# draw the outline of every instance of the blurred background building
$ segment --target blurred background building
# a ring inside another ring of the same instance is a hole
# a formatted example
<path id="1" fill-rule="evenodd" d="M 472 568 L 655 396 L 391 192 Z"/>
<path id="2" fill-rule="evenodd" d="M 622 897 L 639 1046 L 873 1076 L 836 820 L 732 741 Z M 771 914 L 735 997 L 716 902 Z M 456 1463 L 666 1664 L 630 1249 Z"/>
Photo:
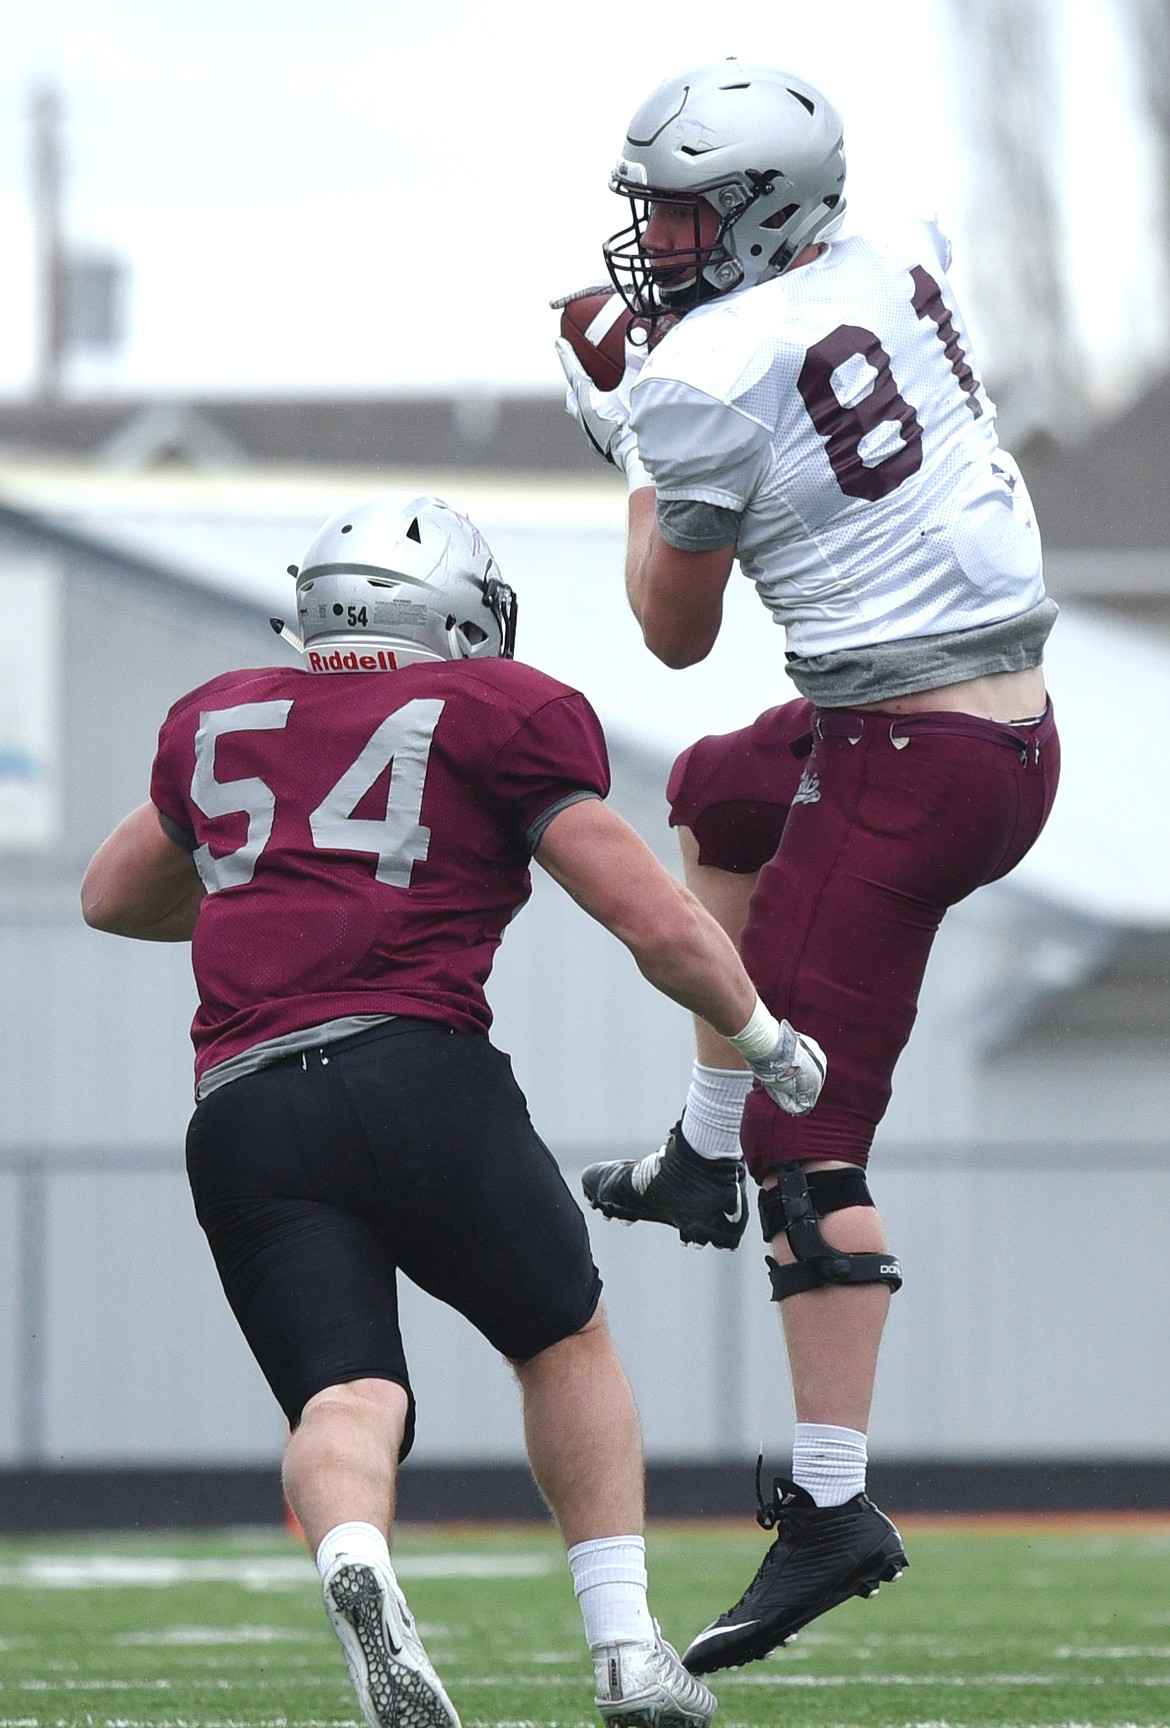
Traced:
<path id="1" fill-rule="evenodd" d="M 1170 763 L 1170 430 L 1166 66 L 1170 12 L 1163 0 L 951 0 L 889 9 L 884 41 L 870 44 L 872 8 L 843 6 L 829 25 L 741 5 L 728 43 L 685 4 L 668 64 L 657 42 L 595 78 L 587 56 L 567 75 L 554 25 L 533 6 L 515 52 L 439 49 L 424 22 L 367 13 L 377 52 L 339 78 L 353 42 L 292 36 L 264 68 L 260 0 L 244 20 L 210 3 L 196 39 L 166 44 L 134 0 L 117 0 L 100 46 L 75 8 L 60 5 L 60 55 L 26 44 L 23 83 L 0 86 L 0 214 L 27 269 L 9 274 L 9 354 L 0 370 L 0 1525 L 278 1515 L 282 1422 L 229 1317 L 192 1215 L 182 1168 L 194 993 L 184 949 L 113 941 L 81 926 L 76 891 L 91 850 L 145 792 L 157 726 L 173 698 L 216 671 L 284 656 L 266 621 L 292 602 L 286 570 L 326 513 L 373 488 L 437 491 L 475 516 L 521 596 L 521 654 L 587 691 L 607 724 L 618 806 L 673 867 L 662 789 L 673 754 L 701 731 L 727 730 L 788 695 L 779 646 L 746 583 L 709 662 L 676 675 L 645 654 L 621 593 L 624 493 L 564 415 L 551 354 L 551 295 L 597 276 L 597 243 L 615 224 L 604 182 L 629 112 L 656 77 L 724 52 L 800 65 L 845 110 L 858 221 L 909 205 L 941 208 L 986 374 L 1041 515 L 1049 586 L 1064 608 L 1049 661 L 1067 757 L 1051 827 L 1022 868 L 947 919 L 875 1158 L 875 1182 L 909 1279 L 892 1312 L 873 1430 L 874 1489 L 894 1507 L 1170 1505 L 1170 1385 L 1164 1372 L 1170 1208 Z M 669 1233 L 596 1222 L 594 1247 L 646 1427 L 652 1510 L 741 1510 L 758 1441 L 782 1463 L 791 1421 L 761 1253 L 751 1233 L 736 1256 L 686 1252 Z M 492 981 L 497 1034 L 571 1183 L 588 1160 L 652 1150 L 678 1112 L 691 1056 L 687 1020 L 643 987 L 625 955 L 539 877 Z M 463 1325 L 407 1289 L 402 1310 L 420 1407 L 417 1451 L 402 1480 L 402 1511 L 530 1510 L 516 1395 L 506 1371 Z M 283 101 L 279 149 L 260 131 Z"/>

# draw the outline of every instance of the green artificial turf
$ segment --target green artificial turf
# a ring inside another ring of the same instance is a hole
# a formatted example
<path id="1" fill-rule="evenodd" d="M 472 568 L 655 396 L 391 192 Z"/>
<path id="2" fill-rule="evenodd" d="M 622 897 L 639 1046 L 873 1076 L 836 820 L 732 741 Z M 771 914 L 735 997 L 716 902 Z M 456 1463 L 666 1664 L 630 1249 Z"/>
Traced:
<path id="1" fill-rule="evenodd" d="M 783 1724 L 783 1728 L 1025 1728 L 1166 1728 L 1170 1723 L 1170 1531 L 942 1530 L 909 1526 L 911 1570 L 872 1601 L 853 1600 L 805 1630 L 793 1645 L 764 1662 L 714 1677 L 722 1728 Z M 0 1542 L 0 1728 L 326 1728 L 360 1721 L 309 1558 L 282 1532 L 227 1532 L 207 1535 L 87 1536 Z M 553 1535 L 539 1529 L 415 1529 L 401 1531 L 396 1547 L 399 1572 L 427 1645 L 467 1728 L 596 1728 L 590 1672 L 566 1567 Z M 650 1531 L 651 1602 L 667 1636 L 679 1645 L 737 1596 L 750 1577 L 766 1539 L 748 1528 L 662 1526 Z"/>

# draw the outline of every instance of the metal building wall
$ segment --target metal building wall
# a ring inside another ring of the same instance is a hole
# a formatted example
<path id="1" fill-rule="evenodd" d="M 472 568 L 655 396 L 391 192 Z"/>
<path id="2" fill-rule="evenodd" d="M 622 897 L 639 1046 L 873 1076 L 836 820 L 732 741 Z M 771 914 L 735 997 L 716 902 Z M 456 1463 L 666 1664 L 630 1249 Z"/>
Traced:
<path id="1" fill-rule="evenodd" d="M 77 895 L 87 858 L 118 819 L 145 798 L 157 727 L 175 695 L 230 667 L 265 661 L 267 624 L 257 609 L 166 576 L 149 566 L 0 507 L 0 569 L 51 571 L 57 585 L 61 835 L 51 849 L 0 852 L 0 1461 L 44 1463 L 275 1456 L 284 1424 L 238 1336 L 193 1219 L 182 1170 L 182 1139 L 191 1099 L 190 1048 L 185 1034 L 196 1000 L 186 948 L 116 941 L 84 928 Z"/>
<path id="2" fill-rule="evenodd" d="M 75 898 L 84 862 L 115 820 L 143 797 L 156 726 L 172 697 L 225 667 L 263 660 L 261 615 L 82 547 L 0 521 L 0 556 L 54 558 L 65 590 L 66 834 L 53 856 L 0 861 L 0 1463 L 242 1463 L 276 1458 L 284 1424 L 229 1318 L 189 1208 L 180 1150 L 191 1097 L 187 1023 L 195 1003 L 186 950 L 105 938 L 81 926 Z M 912 1044 L 879 1160 L 881 1202 L 909 1281 L 893 1308 L 873 1431 L 876 1457 L 1162 1456 L 1170 1420 L 1162 1331 L 1170 1279 L 1161 1245 L 1170 1197 L 1170 1150 L 1148 1128 L 1170 1117 L 1165 1065 L 1150 1051 L 1098 1047 L 1093 1068 L 1075 1051 L 973 1040 L 968 1016 L 984 1003 L 1010 928 L 989 914 L 949 921 L 931 969 L 923 1035 Z M 538 874 L 532 901 L 509 932 L 494 982 L 499 1042 L 511 1051 L 537 1123 L 573 1183 L 589 1157 L 640 1154 L 658 1143 L 680 1107 L 691 1049 L 686 1018 L 647 989 L 627 956 Z M 737 1256 L 685 1250 L 666 1232 L 596 1222 L 592 1230 L 613 1326 L 638 1394 L 651 1459 L 749 1457 L 762 1438 L 783 1453 L 791 1417 L 759 1242 L 752 1231 Z M 508 1372 L 461 1322 L 409 1289 L 402 1310 L 419 1397 L 419 1461 L 519 1459 L 521 1442 L 516 1392 Z M 669 856 L 657 762 L 617 752 L 615 803 Z M 992 1146 L 973 1142 L 987 1099 L 998 1100 Z"/>
<path id="3" fill-rule="evenodd" d="M 871 1435 L 876 1459 L 1137 1459 L 1164 1456 L 1169 1402 L 1162 1365 L 1170 1273 L 1160 1245 L 1170 1193 L 1170 1168 L 1124 1166 L 1116 1174 L 1125 1187 L 1140 1175 L 1141 1210 L 1097 1209 L 1091 1256 L 1075 1251 L 1103 1186 L 1096 1159 L 1059 1175 L 1054 1158 L 1014 1164 L 979 1147 L 931 1168 L 892 1147 L 880 1180 L 883 1208 L 909 1277 L 892 1311 Z M 214 1280 L 172 1149 L 154 1155 L 0 1170 L 5 1258 L 0 1333 L 0 1464 L 267 1463 L 279 1454 L 282 1420 L 241 1343 Z M 686 1251 L 665 1231 L 630 1232 L 598 1221 L 591 1226 L 612 1325 L 642 1411 L 648 1457 L 656 1461 L 749 1458 L 761 1441 L 782 1457 L 792 1433 L 789 1400 L 759 1242 L 750 1235 L 736 1256 Z M 507 1367 L 457 1318 L 405 1286 L 401 1311 L 419 1403 L 418 1462 L 521 1460 L 518 1398 Z M 563 1154 L 565 1174 L 575 1184 L 580 1159 Z"/>

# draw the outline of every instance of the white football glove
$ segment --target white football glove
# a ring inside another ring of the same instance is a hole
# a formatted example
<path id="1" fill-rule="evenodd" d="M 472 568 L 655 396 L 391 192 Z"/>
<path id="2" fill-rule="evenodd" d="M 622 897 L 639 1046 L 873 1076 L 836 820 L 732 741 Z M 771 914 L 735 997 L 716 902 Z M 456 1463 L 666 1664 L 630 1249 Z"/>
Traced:
<path id="1" fill-rule="evenodd" d="M 809 1036 L 797 1033 L 786 1020 L 781 1020 L 779 1039 L 772 1052 L 766 1056 L 749 1060 L 749 1066 L 771 1099 L 790 1116 L 801 1116 L 811 1111 L 820 1096 L 827 1070 L 827 1061 L 819 1045 Z"/>
<path id="2" fill-rule="evenodd" d="M 827 1061 L 819 1045 L 810 1037 L 796 1032 L 786 1020 L 777 1021 L 759 998 L 747 1025 L 730 1039 L 773 1102 L 790 1115 L 802 1116 L 814 1107 L 821 1093 L 827 1070 Z"/>
<path id="3" fill-rule="evenodd" d="M 626 341 L 626 370 L 619 385 L 613 391 L 602 391 L 591 380 L 567 340 L 559 336 L 554 345 L 567 381 L 566 410 L 581 426 L 597 453 L 620 469 L 632 484 L 652 484 L 639 459 L 636 436 L 629 424 L 629 391 L 646 358 L 646 348 Z"/>

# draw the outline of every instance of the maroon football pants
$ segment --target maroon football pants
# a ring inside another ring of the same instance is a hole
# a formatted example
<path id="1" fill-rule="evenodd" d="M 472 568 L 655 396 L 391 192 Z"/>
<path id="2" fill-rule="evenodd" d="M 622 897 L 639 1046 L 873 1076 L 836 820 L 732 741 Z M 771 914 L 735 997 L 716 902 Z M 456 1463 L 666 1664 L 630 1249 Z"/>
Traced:
<path id="1" fill-rule="evenodd" d="M 767 1006 L 821 1043 L 828 1058 L 828 1079 L 817 1106 L 806 1118 L 787 1117 L 756 1084 L 745 1108 L 740 1136 L 749 1168 L 757 1181 L 785 1162 L 835 1158 L 863 1166 L 889 1100 L 893 1070 L 911 1032 L 930 948 L 946 908 L 1010 871 L 1034 843 L 1050 811 L 1059 775 L 1059 743 L 1051 709 L 1034 726 L 1010 727 L 951 712 L 908 715 L 816 708 L 797 700 L 768 712 L 740 732 L 701 739 L 678 759 L 669 781 L 670 821 L 695 833 L 701 863 L 740 873 L 760 871 L 741 943 L 742 958 Z"/>

